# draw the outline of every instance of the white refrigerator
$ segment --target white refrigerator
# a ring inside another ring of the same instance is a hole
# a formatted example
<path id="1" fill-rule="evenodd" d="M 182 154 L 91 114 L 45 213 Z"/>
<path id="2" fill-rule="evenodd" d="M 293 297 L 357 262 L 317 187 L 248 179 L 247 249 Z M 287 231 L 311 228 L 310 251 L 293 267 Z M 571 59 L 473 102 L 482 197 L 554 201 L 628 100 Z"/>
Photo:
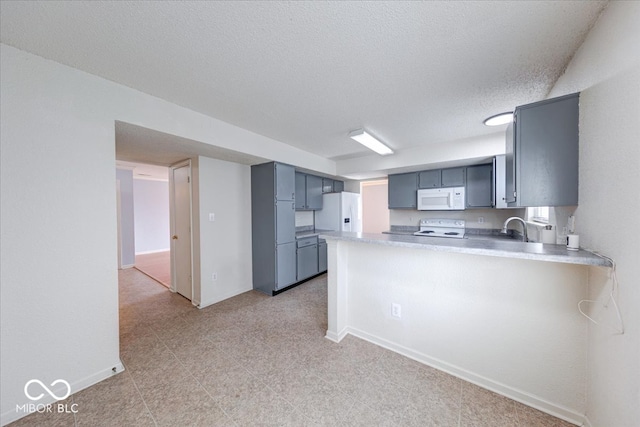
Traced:
<path id="1" fill-rule="evenodd" d="M 315 228 L 322 230 L 357 232 L 362 232 L 361 209 L 361 198 L 360 194 L 347 192 L 341 192 L 337 193 L 327 193 L 323 195 L 323 206 L 322 210 L 315 211 Z"/>

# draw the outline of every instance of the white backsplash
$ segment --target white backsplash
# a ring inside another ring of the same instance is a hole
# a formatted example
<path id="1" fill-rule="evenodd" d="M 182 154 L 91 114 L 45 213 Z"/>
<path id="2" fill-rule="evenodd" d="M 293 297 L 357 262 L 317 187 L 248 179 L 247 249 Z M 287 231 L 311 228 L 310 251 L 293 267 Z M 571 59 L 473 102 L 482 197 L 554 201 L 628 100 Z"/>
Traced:
<path id="1" fill-rule="evenodd" d="M 310 226 L 314 226 L 314 212 L 312 211 L 296 211 L 295 214 L 295 227 Z"/>
<path id="2" fill-rule="evenodd" d="M 518 216 L 523 218 L 525 214 L 525 208 L 520 209 L 477 209 L 461 211 L 425 211 L 398 209 L 390 210 L 390 224 L 398 226 L 414 226 L 418 228 L 420 219 L 427 218 L 462 219 L 466 221 L 466 228 L 473 228 L 501 229 L 505 220 L 512 216 Z"/>

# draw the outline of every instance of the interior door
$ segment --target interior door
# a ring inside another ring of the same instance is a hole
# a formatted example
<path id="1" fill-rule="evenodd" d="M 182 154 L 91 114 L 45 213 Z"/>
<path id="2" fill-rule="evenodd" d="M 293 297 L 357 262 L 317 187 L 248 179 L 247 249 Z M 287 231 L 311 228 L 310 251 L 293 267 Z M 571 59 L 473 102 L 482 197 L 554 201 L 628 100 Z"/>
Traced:
<path id="1" fill-rule="evenodd" d="M 171 248 L 172 252 L 171 254 L 173 262 L 173 278 L 172 289 L 183 296 L 190 300 L 192 299 L 192 261 L 191 238 L 191 168 L 190 163 L 182 164 L 172 167 L 172 204 L 173 220 L 172 218 L 173 231 Z"/>

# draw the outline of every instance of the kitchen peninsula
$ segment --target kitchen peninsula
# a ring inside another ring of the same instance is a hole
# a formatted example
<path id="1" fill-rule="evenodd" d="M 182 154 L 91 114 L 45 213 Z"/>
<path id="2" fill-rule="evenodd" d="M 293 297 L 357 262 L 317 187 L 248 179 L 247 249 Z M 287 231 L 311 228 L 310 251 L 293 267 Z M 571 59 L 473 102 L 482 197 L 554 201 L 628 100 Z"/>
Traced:
<path id="1" fill-rule="evenodd" d="M 587 298 L 588 266 L 598 266 L 604 275 L 610 266 L 607 261 L 587 251 L 570 252 L 561 246 L 519 242 L 463 239 L 449 239 L 381 234 L 329 233 L 320 235 L 328 242 L 328 339 L 338 342 L 347 334 L 352 334 L 554 415 L 579 424 L 583 421 L 585 412 L 587 321 L 578 311 L 578 302 Z"/>

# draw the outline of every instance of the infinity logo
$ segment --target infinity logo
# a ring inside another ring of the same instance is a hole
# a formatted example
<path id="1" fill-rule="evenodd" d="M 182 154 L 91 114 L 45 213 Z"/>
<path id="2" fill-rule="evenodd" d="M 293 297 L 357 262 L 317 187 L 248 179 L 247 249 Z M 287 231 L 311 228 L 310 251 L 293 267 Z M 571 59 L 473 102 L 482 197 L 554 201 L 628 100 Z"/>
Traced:
<path id="1" fill-rule="evenodd" d="M 66 381 L 62 379 L 57 379 L 49 386 L 53 387 L 59 383 L 63 383 L 67 388 L 67 392 L 62 396 L 58 396 L 51 391 L 47 386 L 37 379 L 32 379 L 25 384 L 24 390 L 25 396 L 32 400 L 36 401 L 41 399 L 44 395 L 44 392 L 35 397 L 30 395 L 28 391 L 28 387 L 33 383 L 37 383 L 52 397 L 58 401 L 66 399 L 70 395 L 71 389 L 70 384 Z"/>

